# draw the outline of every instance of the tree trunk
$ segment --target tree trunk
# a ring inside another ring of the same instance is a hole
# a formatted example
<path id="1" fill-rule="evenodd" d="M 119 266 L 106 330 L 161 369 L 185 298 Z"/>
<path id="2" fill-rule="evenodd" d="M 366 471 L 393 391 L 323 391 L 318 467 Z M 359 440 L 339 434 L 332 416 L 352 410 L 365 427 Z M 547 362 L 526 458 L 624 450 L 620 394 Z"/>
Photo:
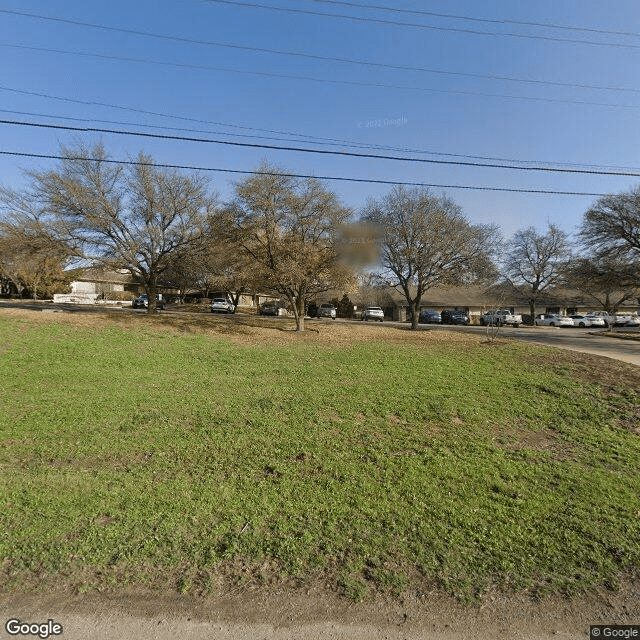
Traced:
<path id="1" fill-rule="evenodd" d="M 535 300 L 531 300 L 530 299 L 529 304 L 531 319 L 532 324 L 534 324 L 535 312 Z"/>
<path id="2" fill-rule="evenodd" d="M 418 330 L 419 326 L 419 307 L 418 303 L 413 303 L 411 307 L 412 311 L 411 326 L 411 330 Z"/>
<path id="3" fill-rule="evenodd" d="M 304 332 L 305 328 L 305 309 L 304 298 L 298 297 L 294 304 L 294 311 L 296 323 L 296 332 Z"/>
<path id="4" fill-rule="evenodd" d="M 148 281 L 146 289 L 147 289 L 148 301 L 148 314 L 157 314 L 157 284 L 155 278 L 153 278 Z"/>

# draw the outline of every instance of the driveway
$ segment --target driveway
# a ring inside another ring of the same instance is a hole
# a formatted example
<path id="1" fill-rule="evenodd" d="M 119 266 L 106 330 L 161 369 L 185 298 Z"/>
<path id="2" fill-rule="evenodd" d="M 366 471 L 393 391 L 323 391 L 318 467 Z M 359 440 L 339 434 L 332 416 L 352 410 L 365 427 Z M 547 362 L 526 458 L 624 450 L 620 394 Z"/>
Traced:
<path id="1" fill-rule="evenodd" d="M 640 341 L 612 337 L 602 330 L 567 328 L 539 327 L 535 328 L 531 327 L 514 329 L 508 327 L 501 329 L 500 335 L 510 338 L 564 349 L 608 357 L 640 366 Z M 614 329 L 614 334 L 625 333 L 636 334 L 640 339 L 640 332 L 636 329 Z"/>

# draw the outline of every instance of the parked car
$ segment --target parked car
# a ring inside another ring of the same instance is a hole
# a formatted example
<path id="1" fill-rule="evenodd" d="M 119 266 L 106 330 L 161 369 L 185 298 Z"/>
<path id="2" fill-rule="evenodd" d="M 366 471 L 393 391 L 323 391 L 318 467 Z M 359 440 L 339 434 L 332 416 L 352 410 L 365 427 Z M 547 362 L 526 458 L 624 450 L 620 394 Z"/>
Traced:
<path id="1" fill-rule="evenodd" d="M 269 301 L 262 304 L 259 308 L 259 315 L 279 316 L 280 305 L 279 302 Z"/>
<path id="2" fill-rule="evenodd" d="M 466 311 L 457 309 L 452 310 L 446 310 L 442 311 L 441 316 L 442 324 L 459 325 L 469 325 L 469 317 Z"/>
<path id="3" fill-rule="evenodd" d="M 440 324 L 442 321 L 441 313 L 434 310 L 422 310 L 419 315 L 419 323 L 424 324 L 431 324 L 433 323 Z"/>
<path id="4" fill-rule="evenodd" d="M 535 326 L 549 326 L 553 327 L 574 326 L 574 321 L 570 317 L 559 314 L 538 314 L 534 321 Z"/>
<path id="5" fill-rule="evenodd" d="M 132 308 L 136 309 L 139 308 L 148 308 L 148 294 L 143 294 L 135 298 L 132 302 Z M 156 301 L 156 309 L 160 310 L 164 310 L 165 306 L 162 294 L 158 294 Z"/>
<path id="6" fill-rule="evenodd" d="M 331 318 L 335 320 L 336 318 L 336 308 L 333 304 L 329 303 L 322 303 L 317 309 L 317 318 L 326 317 Z"/>
<path id="7" fill-rule="evenodd" d="M 587 313 L 587 317 L 592 318 L 597 317 L 603 319 L 605 323 L 605 326 L 637 326 L 640 324 L 636 315 L 628 314 L 623 314 L 619 313 L 613 314 L 606 311 L 592 311 Z"/>
<path id="8" fill-rule="evenodd" d="M 235 306 L 228 300 L 224 298 L 216 298 L 212 300 L 210 308 L 211 313 L 226 313 L 231 314 L 235 313 Z"/>
<path id="9" fill-rule="evenodd" d="M 494 309 L 486 312 L 480 316 L 480 324 L 484 326 L 500 326 L 509 324 L 516 328 L 522 323 L 522 316 L 514 313 L 507 309 Z"/>
<path id="10" fill-rule="evenodd" d="M 369 319 L 373 320 L 377 320 L 383 323 L 384 317 L 384 313 L 381 307 L 367 307 L 362 313 L 361 320 L 365 321 L 364 320 L 368 321 Z"/>
<path id="11" fill-rule="evenodd" d="M 605 327 L 606 324 L 603 318 L 594 316 L 589 316 L 581 314 L 574 314 L 569 316 L 573 321 L 574 326 L 581 327 Z"/>

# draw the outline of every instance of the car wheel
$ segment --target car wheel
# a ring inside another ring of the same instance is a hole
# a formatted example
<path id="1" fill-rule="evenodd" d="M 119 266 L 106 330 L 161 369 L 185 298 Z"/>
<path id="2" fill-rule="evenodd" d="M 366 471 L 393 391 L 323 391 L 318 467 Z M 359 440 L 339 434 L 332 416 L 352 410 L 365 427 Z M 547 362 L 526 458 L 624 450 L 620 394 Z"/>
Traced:
<path id="1" fill-rule="evenodd" d="M 555 327 L 555 323 L 551 322 L 549 326 L 554 327 Z"/>
<path id="2" fill-rule="evenodd" d="M 579 325 L 580 328 L 584 328 L 585 327 L 585 323 L 584 322 L 580 322 Z"/>
<path id="3" fill-rule="evenodd" d="M 514 323 L 513 326 L 513 327 L 517 329 L 519 326 L 519 324 L 518 323 Z"/>

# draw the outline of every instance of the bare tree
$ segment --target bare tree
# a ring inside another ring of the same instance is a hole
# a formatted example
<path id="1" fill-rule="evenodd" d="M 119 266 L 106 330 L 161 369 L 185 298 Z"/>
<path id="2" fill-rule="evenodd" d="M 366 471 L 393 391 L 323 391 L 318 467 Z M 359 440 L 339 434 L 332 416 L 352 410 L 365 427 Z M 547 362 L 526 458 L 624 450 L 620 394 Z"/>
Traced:
<path id="1" fill-rule="evenodd" d="M 427 189 L 408 189 L 397 187 L 379 201 L 370 200 L 362 213 L 362 221 L 374 224 L 378 227 L 380 236 L 381 265 L 386 282 L 403 293 L 412 312 L 412 329 L 417 329 L 422 296 L 428 289 L 439 286 L 468 284 L 481 278 L 493 277 L 495 271 L 492 258 L 500 238 L 497 227 L 490 225 L 473 225 L 463 216 L 460 206 L 447 197 L 433 195 Z"/>
<path id="2" fill-rule="evenodd" d="M 72 246 L 76 254 L 106 268 L 126 268 L 143 283 L 149 297 L 148 313 L 155 313 L 159 280 L 168 268 L 172 254 L 202 239 L 204 223 L 214 204 L 203 178 L 197 175 L 188 176 L 155 166 L 151 158 L 142 154 L 128 168 L 110 161 L 101 144 L 91 148 L 62 149 L 63 160 L 58 170 L 30 173 L 33 188 L 23 199 L 40 205 L 49 215 L 50 230 Z"/>
<path id="3" fill-rule="evenodd" d="M 640 261 L 640 186 L 628 192 L 617 194 L 612 194 L 602 197 L 585 213 L 578 235 L 582 244 L 587 250 L 601 258 L 619 258 L 631 263 Z"/>
<path id="4" fill-rule="evenodd" d="M 553 224 L 549 224 L 547 232 L 543 234 L 539 234 L 534 227 L 528 227 L 517 231 L 509 243 L 510 247 L 503 268 L 503 276 L 518 294 L 528 301 L 532 319 L 535 315 L 535 305 L 541 294 L 556 286 L 562 282 L 562 272 L 571 255 L 570 247 L 567 234 Z"/>
<path id="5" fill-rule="evenodd" d="M 566 285 L 586 295 L 609 313 L 614 314 L 623 302 L 636 298 L 640 298 L 640 266 L 636 263 L 629 263 L 622 259 L 614 257 L 601 257 L 597 258 L 578 258 L 572 261 L 566 268 L 563 273 L 564 280 Z"/>
<path id="6" fill-rule="evenodd" d="M 68 288 L 69 280 L 65 275 L 64 269 L 71 255 L 71 250 L 66 244 L 53 236 L 42 222 L 40 214 L 31 207 L 24 207 L 19 197 L 12 199 L 12 193 L 5 190 L 0 195 L 4 197 L 7 208 L 11 211 L 0 223 L 0 271 L 6 279 L 10 280 L 20 295 L 26 289 L 35 300 L 40 295 L 48 296 Z"/>
<path id="7" fill-rule="evenodd" d="M 287 175 L 282 171 L 263 163 L 259 172 L 236 185 L 236 197 L 230 210 L 234 217 L 235 240 L 239 248 L 252 259 L 255 277 L 267 291 L 278 293 L 288 301 L 294 313 L 297 331 L 304 331 L 304 317 L 307 304 L 321 292 L 340 287 L 349 279 L 349 270 L 339 262 L 336 249 L 336 228 L 350 218 L 350 211 L 340 205 L 334 193 L 326 189 L 315 179 L 298 179 Z"/>
<path id="8" fill-rule="evenodd" d="M 243 247 L 242 236 L 235 232 L 233 210 L 228 208 L 220 211 L 212 220 L 210 233 L 211 241 L 207 243 L 205 258 L 207 287 L 224 291 L 233 303 L 237 307 L 243 294 L 255 294 L 260 287 L 259 271 L 256 267 L 254 259 Z"/>

